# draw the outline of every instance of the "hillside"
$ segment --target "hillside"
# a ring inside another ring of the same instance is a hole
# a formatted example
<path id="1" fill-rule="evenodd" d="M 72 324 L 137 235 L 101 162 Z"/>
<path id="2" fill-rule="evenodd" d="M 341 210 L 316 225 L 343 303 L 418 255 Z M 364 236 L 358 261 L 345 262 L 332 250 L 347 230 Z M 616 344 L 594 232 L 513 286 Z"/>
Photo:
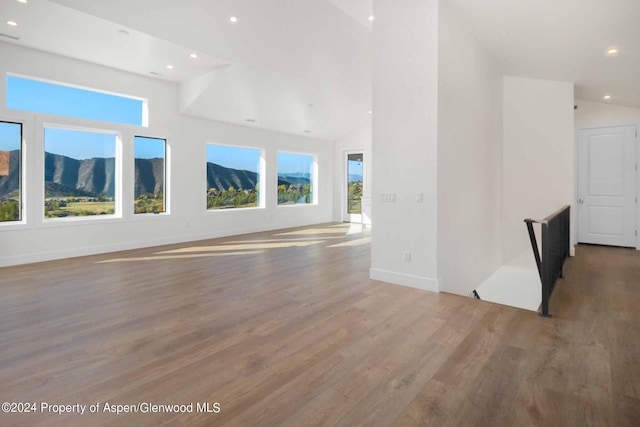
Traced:
<path id="1" fill-rule="evenodd" d="M 251 190 L 255 189 L 257 181 L 257 173 L 245 170 L 240 170 L 224 167 L 214 163 L 207 162 L 207 189 L 215 188 L 219 190 L 227 190 L 231 185 L 236 189 Z"/>
<path id="2" fill-rule="evenodd" d="M 20 151 L 18 150 L 8 152 L 4 152 L 5 162 L 8 157 L 8 175 L 0 175 L 0 197 L 16 197 L 19 187 L 20 182 L 19 179 Z M 3 172 L 7 172 L 5 169 Z"/>
<path id="3" fill-rule="evenodd" d="M 164 178 L 165 164 L 164 159 L 160 158 L 147 159 L 137 158 L 135 160 L 135 196 L 147 194 L 155 194 L 164 192 Z"/>
<path id="4" fill-rule="evenodd" d="M 114 197 L 115 195 L 114 180 L 112 179 L 115 174 L 115 158 L 96 158 L 83 160 L 79 160 L 64 156 L 45 152 L 45 183 L 54 183 L 70 189 L 79 190 L 88 195 Z M 58 194 L 60 189 L 58 186 Z"/>
<path id="5" fill-rule="evenodd" d="M 229 168 L 213 163 L 207 162 L 207 189 L 215 188 L 219 190 L 225 190 L 232 186 L 236 189 L 241 189 L 245 190 L 254 189 L 258 180 L 257 173 L 251 171 Z M 278 176 L 278 185 L 286 185 L 286 186 L 299 184 L 304 185 L 310 182 L 309 178 L 295 174 L 293 175 L 284 175 Z"/>
<path id="6" fill-rule="evenodd" d="M 97 158 L 80 160 L 61 155 L 45 152 L 45 175 L 46 193 L 51 197 L 62 197 L 66 196 L 87 197 L 103 196 L 114 197 L 115 190 L 112 178 L 115 173 L 115 158 Z M 255 172 L 224 167 L 214 163 L 207 162 L 207 189 L 214 188 L 221 190 L 225 190 L 232 186 L 237 189 L 251 190 L 255 189 L 258 176 Z M 164 191 L 164 160 L 159 158 L 149 159 L 135 158 L 136 177 L 135 195 L 160 193 Z M 9 162 L 9 176 L 0 176 L 0 197 L 15 197 L 19 188 L 19 179 L 18 175 L 20 158 L 18 150 L 8 152 Z M 304 185 L 310 182 L 307 176 L 298 174 L 278 176 L 278 185 Z"/>

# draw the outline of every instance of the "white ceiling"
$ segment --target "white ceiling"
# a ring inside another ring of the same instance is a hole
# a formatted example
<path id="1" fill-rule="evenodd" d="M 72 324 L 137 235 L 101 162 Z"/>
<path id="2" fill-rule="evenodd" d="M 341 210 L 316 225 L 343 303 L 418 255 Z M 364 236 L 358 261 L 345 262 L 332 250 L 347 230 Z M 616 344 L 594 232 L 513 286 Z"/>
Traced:
<path id="1" fill-rule="evenodd" d="M 370 122 L 371 88 L 371 28 L 372 0 L 32 0 L 25 5 L 13 0 L 0 0 L 0 32 L 20 40 L 0 36 L 2 40 L 149 76 L 151 72 L 160 74 L 158 78 L 181 85 L 181 112 L 190 115 L 325 139 L 336 139 Z M 640 0 L 442 0 L 452 8 L 509 75 L 576 82 L 576 98 L 602 102 L 605 94 L 612 94 L 612 103 L 640 107 L 640 24 Z M 606 49 L 617 46 L 621 52 L 615 57 L 606 56 Z M 19 22 L 16 28 L 3 23 L 9 19 Z M 237 23 L 229 22 L 231 15 L 239 18 Z M 189 58 L 190 53 L 198 53 L 198 59 Z"/>
<path id="2" fill-rule="evenodd" d="M 181 85 L 181 111 L 189 115 L 325 139 L 336 139 L 370 122 L 371 94 L 371 30 L 335 5 L 361 4 L 349 10 L 358 12 L 363 0 L 335 0 L 336 4 L 326 0 L 108 0 L 31 0 L 25 5 L 13 0 L 1 0 L 0 13 L 2 20 L 12 19 L 20 23 L 17 27 L 4 26 L 1 32 L 20 37 L 19 41 L 3 38 L 2 40 L 150 76 L 150 72 L 162 74 L 161 78 Z M 239 18 L 237 23 L 229 22 L 231 15 Z M 189 58 L 190 53 L 198 53 L 198 59 Z M 370 6 L 364 19 L 368 22 Z"/>
<path id="3" fill-rule="evenodd" d="M 610 93 L 613 103 L 640 108 L 640 0 L 446 0 L 451 7 L 502 66 L 505 74 L 509 75 L 575 82 L 576 99 L 604 102 L 603 96 Z M 610 47 L 616 47 L 621 51 L 615 58 L 605 54 Z"/>

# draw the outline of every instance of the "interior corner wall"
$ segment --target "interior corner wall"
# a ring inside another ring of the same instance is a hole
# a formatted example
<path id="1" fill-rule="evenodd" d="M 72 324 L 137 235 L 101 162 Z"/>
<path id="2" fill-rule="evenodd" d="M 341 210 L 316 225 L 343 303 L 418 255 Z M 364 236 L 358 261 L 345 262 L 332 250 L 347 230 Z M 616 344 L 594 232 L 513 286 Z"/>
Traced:
<path id="1" fill-rule="evenodd" d="M 575 125 L 579 127 L 590 126 L 603 126 L 628 123 L 633 122 L 640 122 L 640 108 L 629 107 L 600 102 L 595 102 L 580 100 L 575 100 L 575 104 L 578 108 L 575 111 Z"/>
<path id="2" fill-rule="evenodd" d="M 464 27 L 445 2 L 440 7 L 439 40 L 438 139 L 438 271 L 441 290 L 466 296 L 495 271 L 501 264 L 501 167 L 502 145 L 502 74 L 500 70 L 471 34 Z"/>
<path id="3" fill-rule="evenodd" d="M 39 114 L 22 114 L 29 117 L 25 130 L 27 161 L 24 179 L 27 189 L 26 226 L 0 227 L 0 266 L 99 253 L 168 243 L 192 241 L 201 239 L 329 222 L 333 219 L 334 157 L 334 143 L 327 141 L 183 116 L 178 111 L 178 90 L 176 85 L 162 81 L 39 51 L 0 42 L 0 76 L 3 80 L 0 86 L 0 119 L 16 112 L 4 109 L 4 77 L 9 72 L 149 99 L 149 129 L 134 127 L 124 129 L 130 135 L 151 133 L 153 137 L 167 137 L 170 148 L 170 215 L 147 218 L 129 218 L 42 224 L 42 218 L 37 218 L 33 206 L 42 203 L 43 186 L 42 177 L 43 157 L 42 122 L 82 123 L 98 128 L 113 126 L 97 122 L 72 120 Z M 263 149 L 266 159 L 266 186 L 273 189 L 264 208 L 212 212 L 206 210 L 205 152 L 207 142 Z M 319 204 L 314 205 L 278 207 L 276 201 L 278 149 L 317 155 L 318 165 Z M 133 185 L 133 169 L 123 168 L 123 185 Z"/>
<path id="4" fill-rule="evenodd" d="M 363 173 L 363 181 L 362 212 L 362 223 L 366 225 L 372 225 L 371 218 L 371 181 L 372 159 L 372 131 L 371 124 L 357 130 L 346 136 L 335 141 L 334 168 L 334 221 L 341 222 L 344 220 L 344 212 L 346 212 L 346 199 L 347 195 L 345 185 L 346 179 L 345 151 L 358 150 L 362 150 L 364 154 L 363 162 L 364 166 Z"/>
<path id="5" fill-rule="evenodd" d="M 527 218 L 542 219 L 565 205 L 574 205 L 575 155 L 574 96 L 573 83 L 505 76 L 503 80 L 503 164 L 502 257 L 505 265 L 531 251 L 527 230 L 523 220 Z M 575 222 L 572 218 L 572 241 L 575 242 Z"/>
<path id="6" fill-rule="evenodd" d="M 438 68 L 438 0 L 405 0 L 399 5 L 398 0 L 373 0 L 373 14 L 379 18 L 373 27 L 373 124 L 372 213 L 371 278 L 393 283 L 437 291 L 437 180 Z"/>

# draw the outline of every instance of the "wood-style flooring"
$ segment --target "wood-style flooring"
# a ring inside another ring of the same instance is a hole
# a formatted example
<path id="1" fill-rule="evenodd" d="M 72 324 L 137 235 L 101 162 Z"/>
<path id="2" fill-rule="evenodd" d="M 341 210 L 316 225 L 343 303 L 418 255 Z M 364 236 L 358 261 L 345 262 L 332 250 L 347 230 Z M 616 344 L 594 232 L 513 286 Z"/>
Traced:
<path id="1" fill-rule="evenodd" d="M 369 280 L 369 234 L 342 224 L 323 225 L 0 269 L 0 402 L 36 403 L 38 413 L 0 414 L 0 426 L 141 426 L 150 425 L 230 426 L 640 426 L 640 251 L 579 245 L 576 258 L 569 259 L 550 303 L 551 319 L 539 318 L 535 313 L 444 293 L 438 294 Z M 104 404 L 194 404 L 192 413 L 104 413 Z M 57 414 L 39 412 L 42 404 L 99 405 L 99 413 Z M 197 402 L 213 410 L 215 401 L 220 405 L 220 413 L 197 412 Z"/>

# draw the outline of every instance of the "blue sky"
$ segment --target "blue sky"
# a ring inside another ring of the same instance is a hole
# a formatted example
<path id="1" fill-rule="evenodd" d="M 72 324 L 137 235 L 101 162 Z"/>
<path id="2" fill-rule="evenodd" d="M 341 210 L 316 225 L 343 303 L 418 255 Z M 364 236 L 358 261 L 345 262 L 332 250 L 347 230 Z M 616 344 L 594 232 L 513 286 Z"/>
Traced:
<path id="1" fill-rule="evenodd" d="M 363 173 L 363 163 L 359 161 L 348 160 L 348 172 L 349 176 L 357 176 L 362 177 Z"/>
<path id="2" fill-rule="evenodd" d="M 151 159 L 152 158 L 165 158 L 165 148 L 166 142 L 164 139 L 152 138 L 136 136 L 134 142 L 134 157 L 137 158 Z"/>
<path id="3" fill-rule="evenodd" d="M 207 162 L 215 163 L 224 167 L 255 172 L 259 171 L 261 150 L 253 149 L 207 144 L 207 149 L 206 156 Z"/>
<path id="4" fill-rule="evenodd" d="M 105 157 L 103 158 L 115 157 L 116 139 L 115 135 L 109 134 L 53 128 L 45 128 L 45 151 L 50 153 L 62 155 L 80 160 L 98 157 Z"/>
<path id="5" fill-rule="evenodd" d="M 0 122 L 0 151 L 11 151 L 15 150 L 20 149 L 21 137 L 21 125 L 13 123 L 4 122 Z"/>
<path id="6" fill-rule="evenodd" d="M 134 99 L 60 85 L 12 76 L 7 76 L 6 86 L 7 90 L 7 108 L 35 112 L 82 118 L 135 125 L 142 125 L 142 109 L 143 101 Z"/>
<path id="7" fill-rule="evenodd" d="M 313 156 L 309 155 L 298 154 L 282 152 L 278 152 L 278 175 L 285 175 L 291 173 L 306 173 L 310 175 L 312 174 L 313 160 Z"/>
<path id="8" fill-rule="evenodd" d="M 225 167 L 242 170 L 247 170 L 255 172 L 259 171 L 260 154 L 260 150 L 212 144 L 207 144 L 207 162 L 215 163 Z M 307 155 L 279 152 L 278 155 L 278 175 L 293 173 L 312 173 L 313 156 Z"/>

